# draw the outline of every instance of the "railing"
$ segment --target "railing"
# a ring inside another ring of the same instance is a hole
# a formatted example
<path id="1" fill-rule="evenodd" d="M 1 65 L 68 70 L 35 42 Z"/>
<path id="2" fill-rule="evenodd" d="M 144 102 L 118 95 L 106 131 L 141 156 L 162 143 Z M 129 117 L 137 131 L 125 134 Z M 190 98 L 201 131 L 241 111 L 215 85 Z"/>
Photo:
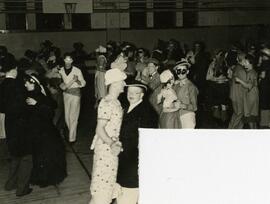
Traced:
<path id="1" fill-rule="evenodd" d="M 178 11 L 182 12 L 187 11 L 217 11 L 240 10 L 270 10 L 270 0 L 239 0 L 237 1 L 233 0 L 227 1 L 229 0 L 93 0 L 93 12 L 148 12 L 171 11 Z M 42 13 L 42 0 L 0 0 L 0 13 Z"/>

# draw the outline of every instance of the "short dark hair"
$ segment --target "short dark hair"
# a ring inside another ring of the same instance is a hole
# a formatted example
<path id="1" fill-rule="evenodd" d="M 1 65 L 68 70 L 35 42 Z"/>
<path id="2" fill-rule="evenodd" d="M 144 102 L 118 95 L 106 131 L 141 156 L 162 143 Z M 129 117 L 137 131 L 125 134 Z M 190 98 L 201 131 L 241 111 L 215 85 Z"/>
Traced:
<path id="1" fill-rule="evenodd" d="M 8 56 L 6 57 L 2 60 L 1 61 L 2 71 L 6 73 L 6 72 L 10 72 L 9 71 L 14 69 L 17 68 L 18 64 L 18 63 L 14 56 Z"/>
<path id="2" fill-rule="evenodd" d="M 256 62 L 255 57 L 249 54 L 246 54 L 245 58 L 248 62 L 249 61 L 250 64 L 254 66 L 255 66 Z"/>
<path id="3" fill-rule="evenodd" d="M 66 58 L 68 56 L 72 58 L 73 60 L 73 55 L 71 53 L 67 52 L 65 53 L 64 53 L 63 57 Z"/>

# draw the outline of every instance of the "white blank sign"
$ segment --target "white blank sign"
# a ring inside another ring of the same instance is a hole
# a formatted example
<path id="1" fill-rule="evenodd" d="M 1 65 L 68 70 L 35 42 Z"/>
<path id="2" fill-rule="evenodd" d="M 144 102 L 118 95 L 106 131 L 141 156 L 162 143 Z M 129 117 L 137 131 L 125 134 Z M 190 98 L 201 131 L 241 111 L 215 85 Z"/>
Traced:
<path id="1" fill-rule="evenodd" d="M 160 130 L 140 129 L 140 142 L 139 147 L 140 151 L 139 162 L 139 177 L 140 193 L 139 204 L 270 204 L 270 131 L 264 130 L 237 130 Z"/>

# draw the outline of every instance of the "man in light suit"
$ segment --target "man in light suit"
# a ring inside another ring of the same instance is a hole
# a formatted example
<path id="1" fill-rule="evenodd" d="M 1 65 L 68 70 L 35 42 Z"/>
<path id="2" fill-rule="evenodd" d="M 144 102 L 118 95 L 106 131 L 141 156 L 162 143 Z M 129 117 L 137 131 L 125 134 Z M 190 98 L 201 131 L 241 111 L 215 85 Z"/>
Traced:
<path id="1" fill-rule="evenodd" d="M 73 144 L 76 140 L 77 130 L 78 121 L 80 112 L 81 100 L 81 91 L 80 89 L 84 87 L 86 85 L 86 81 L 85 81 L 81 71 L 80 69 L 72 65 L 73 61 L 72 57 L 70 54 L 66 53 L 64 59 L 65 64 L 64 67 L 61 67 L 59 73 L 61 76 L 63 81 L 64 82 L 60 84 L 60 87 L 63 91 L 64 108 L 65 114 L 65 119 L 67 126 L 69 130 L 69 142 Z"/>

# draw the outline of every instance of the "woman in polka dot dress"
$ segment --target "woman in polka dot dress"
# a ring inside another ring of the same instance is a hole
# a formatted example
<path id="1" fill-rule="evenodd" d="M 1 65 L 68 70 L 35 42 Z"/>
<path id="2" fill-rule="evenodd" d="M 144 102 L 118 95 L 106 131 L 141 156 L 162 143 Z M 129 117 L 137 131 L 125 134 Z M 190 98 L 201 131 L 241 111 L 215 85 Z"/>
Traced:
<path id="1" fill-rule="evenodd" d="M 114 192 L 117 186 L 116 184 L 116 180 L 118 164 L 118 155 L 121 150 L 121 144 L 119 141 L 119 134 L 122 121 L 122 116 L 123 114 L 121 105 L 118 99 L 118 97 L 123 91 L 125 84 L 124 80 L 126 79 L 126 74 L 118 69 L 111 69 L 106 72 L 105 77 L 105 84 L 109 86 L 108 89 L 108 95 L 103 98 L 100 102 L 98 109 L 98 117 L 97 122 L 96 133 L 90 149 L 94 149 L 93 165 L 92 174 L 91 187 L 90 185 L 91 199 L 89 204 L 110 204 L 114 196 Z"/>

